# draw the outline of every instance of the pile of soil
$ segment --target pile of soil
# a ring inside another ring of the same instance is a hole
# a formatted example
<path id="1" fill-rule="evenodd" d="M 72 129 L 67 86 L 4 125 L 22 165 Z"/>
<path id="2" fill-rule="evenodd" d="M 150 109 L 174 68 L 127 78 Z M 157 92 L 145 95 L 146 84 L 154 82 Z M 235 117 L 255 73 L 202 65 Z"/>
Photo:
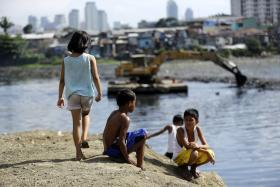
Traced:
<path id="1" fill-rule="evenodd" d="M 147 147 L 145 153 L 145 170 L 143 171 L 137 167 L 111 159 L 106 156 L 102 155 L 103 149 L 101 136 L 90 136 L 89 142 L 90 148 L 84 149 L 84 153 L 87 159 L 83 161 L 74 161 L 75 151 L 71 133 L 67 133 L 43 131 L 33 131 L 11 134 L 0 135 L 0 142 L 1 146 L 0 153 L 0 186 L 144 186 L 187 186 L 191 187 L 200 186 L 211 186 L 220 187 L 225 185 L 222 179 L 214 172 L 202 172 L 201 177 L 190 182 L 184 180 L 179 176 L 178 169 L 172 161 L 156 153 Z M 134 158 L 134 154 L 130 157 Z"/>

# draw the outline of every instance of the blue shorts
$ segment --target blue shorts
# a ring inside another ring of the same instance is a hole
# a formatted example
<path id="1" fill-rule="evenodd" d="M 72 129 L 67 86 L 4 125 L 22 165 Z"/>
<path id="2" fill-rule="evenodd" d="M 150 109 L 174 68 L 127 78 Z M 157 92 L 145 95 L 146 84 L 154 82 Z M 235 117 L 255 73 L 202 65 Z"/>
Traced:
<path id="1" fill-rule="evenodd" d="M 132 132 L 128 132 L 126 135 L 126 142 L 127 150 L 130 150 L 133 146 L 134 145 L 143 139 L 147 134 L 147 133 L 146 129 L 140 129 Z M 123 157 L 123 156 L 119 148 L 116 141 L 116 143 L 114 143 L 103 153 L 111 157 L 115 158 L 119 158 Z"/>

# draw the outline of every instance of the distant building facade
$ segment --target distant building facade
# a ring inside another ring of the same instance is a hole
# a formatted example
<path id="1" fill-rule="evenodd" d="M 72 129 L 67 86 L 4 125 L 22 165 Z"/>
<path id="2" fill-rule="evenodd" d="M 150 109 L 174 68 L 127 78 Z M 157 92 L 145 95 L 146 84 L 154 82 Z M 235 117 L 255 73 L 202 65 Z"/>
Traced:
<path id="1" fill-rule="evenodd" d="M 242 16 L 242 11 L 241 0 L 231 0 L 231 14 L 232 16 L 236 16 L 238 17 Z"/>
<path id="2" fill-rule="evenodd" d="M 98 31 L 100 32 L 104 32 L 109 30 L 108 20 L 106 12 L 102 10 L 98 10 Z"/>
<path id="3" fill-rule="evenodd" d="M 115 21 L 113 24 L 113 28 L 114 30 L 118 30 L 121 29 L 121 22 L 119 21 Z"/>
<path id="4" fill-rule="evenodd" d="M 258 23 L 265 24 L 276 24 L 279 22 L 280 16 L 280 1 L 278 0 L 231 0 L 231 14 L 235 16 L 253 17 L 257 19 Z"/>
<path id="5" fill-rule="evenodd" d="M 187 7 L 185 14 L 185 21 L 192 21 L 194 17 L 194 14 L 192 9 L 188 8 Z"/>
<path id="6" fill-rule="evenodd" d="M 174 18 L 178 19 L 178 7 L 175 1 L 173 0 L 169 0 L 167 3 L 167 18 Z"/>
<path id="7" fill-rule="evenodd" d="M 61 14 L 57 14 L 59 15 L 55 15 L 54 19 L 54 23 L 57 29 L 62 29 L 66 27 L 66 20 L 65 15 Z"/>
<path id="8" fill-rule="evenodd" d="M 87 2 L 85 8 L 85 29 L 87 32 L 94 33 L 98 32 L 98 12 L 96 6 L 94 2 Z"/>
<path id="9" fill-rule="evenodd" d="M 40 25 L 42 29 L 43 27 L 44 31 L 48 26 L 50 23 L 50 22 L 47 17 L 41 17 L 40 21 L 41 21 Z"/>
<path id="10" fill-rule="evenodd" d="M 69 23 L 69 27 L 76 29 L 79 29 L 80 22 L 79 21 L 79 10 L 75 9 L 74 9 L 72 10 L 71 10 L 68 17 Z"/>
<path id="11" fill-rule="evenodd" d="M 28 18 L 28 24 L 32 25 L 32 31 L 35 32 L 37 31 L 38 27 L 38 22 L 37 17 L 30 15 Z"/>

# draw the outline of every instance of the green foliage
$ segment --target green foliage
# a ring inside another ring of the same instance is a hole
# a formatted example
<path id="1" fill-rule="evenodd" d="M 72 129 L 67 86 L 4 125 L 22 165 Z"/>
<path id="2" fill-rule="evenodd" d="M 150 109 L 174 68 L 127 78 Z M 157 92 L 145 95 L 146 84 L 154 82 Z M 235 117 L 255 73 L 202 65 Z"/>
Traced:
<path id="1" fill-rule="evenodd" d="M 247 46 L 249 52 L 253 54 L 251 55 L 257 55 L 261 54 L 262 50 L 262 48 L 259 40 L 252 38 L 250 38 L 246 40 L 245 43 Z"/>
<path id="2" fill-rule="evenodd" d="M 278 47 L 274 46 L 271 42 L 264 50 L 268 52 L 270 52 L 274 54 L 277 54 L 278 50 L 277 52 L 277 48 Z"/>
<path id="3" fill-rule="evenodd" d="M 253 56 L 253 55 L 249 50 L 245 49 L 233 49 L 235 50 L 231 50 L 231 54 L 236 57 Z"/>
<path id="4" fill-rule="evenodd" d="M 97 62 L 99 64 L 119 64 L 119 61 L 112 59 L 98 59 Z"/>
<path id="5" fill-rule="evenodd" d="M 32 31 L 33 28 L 31 24 L 27 24 L 23 29 L 23 31 L 25 34 L 29 34 L 33 32 Z"/>
<path id="6" fill-rule="evenodd" d="M 178 26 L 179 24 L 178 20 L 176 18 L 172 18 L 172 17 L 170 18 L 162 18 L 157 22 L 155 26 L 158 27 L 171 27 Z"/>
<path id="7" fill-rule="evenodd" d="M 7 61 L 8 62 L 14 61 L 20 58 L 24 53 L 26 49 L 27 44 L 26 43 L 22 38 L 18 36 L 16 37 L 11 37 L 7 35 L 0 35 L 0 56 L 1 62 L 0 60 L 0 65 L 6 65 Z"/>
<path id="8" fill-rule="evenodd" d="M 199 51 L 199 52 L 204 50 L 198 45 L 194 45 L 189 48 L 194 51 Z"/>
<path id="9" fill-rule="evenodd" d="M 33 63 L 42 62 L 45 57 L 44 54 L 40 53 L 35 53 L 27 47 L 28 45 L 26 41 L 19 36 L 15 37 L 11 37 L 8 35 L 0 35 L 0 66 L 20 65 Z"/>
<path id="10" fill-rule="evenodd" d="M 0 22 L 0 26 L 4 31 L 5 34 L 9 34 L 7 32 L 8 29 L 14 25 L 11 21 L 10 23 L 7 17 L 2 17 Z"/>
<path id="11" fill-rule="evenodd" d="M 231 51 L 228 49 L 224 49 L 220 51 L 219 50 L 219 54 L 223 57 L 227 58 L 231 55 Z"/>

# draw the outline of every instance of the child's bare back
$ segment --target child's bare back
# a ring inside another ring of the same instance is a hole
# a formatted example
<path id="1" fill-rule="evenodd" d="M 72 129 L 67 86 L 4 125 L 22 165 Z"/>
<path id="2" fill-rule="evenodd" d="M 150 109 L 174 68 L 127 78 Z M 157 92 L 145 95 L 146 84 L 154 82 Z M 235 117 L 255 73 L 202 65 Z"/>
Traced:
<path id="1" fill-rule="evenodd" d="M 124 89 L 119 92 L 116 98 L 117 104 L 119 109 L 112 112 L 109 117 L 106 124 L 103 134 L 104 154 L 114 158 L 123 158 L 127 163 L 132 164 L 143 169 L 144 153 L 144 148 L 147 132 L 145 129 L 139 129 L 132 132 L 128 132 L 130 121 L 128 114 L 133 112 L 135 108 L 136 102 L 136 96 L 134 92 L 128 89 Z M 137 163 L 130 159 L 128 155 L 132 152 L 136 152 Z"/>
<path id="2" fill-rule="evenodd" d="M 109 146 L 110 147 L 113 143 L 117 143 L 118 140 L 120 135 L 121 130 L 127 126 L 125 125 L 129 123 L 129 117 L 124 113 L 122 113 L 118 110 L 114 110 L 110 115 L 108 119 L 103 133 L 103 137 L 104 151 L 105 152 Z"/>

